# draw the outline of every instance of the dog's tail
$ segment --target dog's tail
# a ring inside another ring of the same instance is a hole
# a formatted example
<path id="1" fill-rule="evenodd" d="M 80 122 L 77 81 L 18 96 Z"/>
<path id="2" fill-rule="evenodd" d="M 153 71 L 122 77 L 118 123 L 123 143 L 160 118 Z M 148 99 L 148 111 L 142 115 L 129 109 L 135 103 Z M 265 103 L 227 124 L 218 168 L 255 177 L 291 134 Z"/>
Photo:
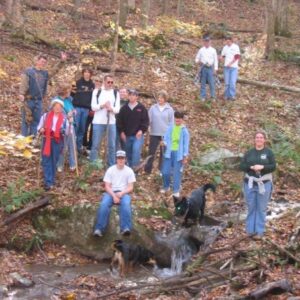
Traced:
<path id="1" fill-rule="evenodd" d="M 209 184 L 205 184 L 203 188 L 204 192 L 205 192 L 210 189 L 214 192 L 216 191 L 216 186 L 214 184 L 208 183 Z"/>

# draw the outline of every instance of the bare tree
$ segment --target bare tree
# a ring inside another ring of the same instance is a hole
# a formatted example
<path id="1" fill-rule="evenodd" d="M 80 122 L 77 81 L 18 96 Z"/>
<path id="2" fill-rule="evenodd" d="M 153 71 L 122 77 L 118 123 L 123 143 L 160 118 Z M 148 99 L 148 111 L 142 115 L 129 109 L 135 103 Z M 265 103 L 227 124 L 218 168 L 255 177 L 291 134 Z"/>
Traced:
<path id="1" fill-rule="evenodd" d="M 111 57 L 112 55 L 111 72 L 113 76 L 115 74 L 116 64 L 117 55 L 118 49 L 118 42 L 119 30 L 120 16 L 120 12 L 121 0 L 117 0 L 117 10 L 115 26 L 115 33 L 113 46 L 112 53 Z"/>
<path id="2" fill-rule="evenodd" d="M 127 19 L 129 7 L 128 9 L 128 0 L 121 0 L 120 3 L 120 24 L 118 24 L 122 27 L 125 27 Z"/>
<path id="3" fill-rule="evenodd" d="M 177 16 L 181 16 L 184 10 L 184 3 L 183 3 L 184 1 L 182 0 L 178 0 L 177 3 Z"/>
<path id="4" fill-rule="evenodd" d="M 135 0 L 128 0 L 128 6 L 129 10 L 135 10 L 136 6 Z"/>
<path id="5" fill-rule="evenodd" d="M 284 36 L 288 35 L 289 33 L 288 20 L 288 7 L 289 1 L 287 0 L 273 0 L 272 3 L 273 8 L 275 16 L 274 25 L 275 35 Z"/>
<path id="6" fill-rule="evenodd" d="M 265 57 L 267 58 L 271 56 L 274 51 L 275 47 L 275 35 L 274 26 L 275 18 L 273 8 L 271 4 L 270 6 L 270 1 L 266 0 L 264 1 L 265 7 L 265 14 L 266 18 L 265 27 L 265 32 L 267 37 L 266 41 L 265 50 Z"/>
<path id="7" fill-rule="evenodd" d="M 6 0 L 5 4 L 5 8 L 6 20 L 11 23 L 13 27 L 18 28 L 19 28 L 24 24 L 24 20 L 22 12 L 22 5 L 21 0 Z"/>
<path id="8" fill-rule="evenodd" d="M 142 0 L 142 11 L 141 24 L 143 28 L 146 28 L 148 25 L 149 16 L 150 8 L 150 0 Z"/>
<path id="9" fill-rule="evenodd" d="M 169 1 L 170 0 L 162 0 L 162 14 L 165 15 L 168 13 Z"/>

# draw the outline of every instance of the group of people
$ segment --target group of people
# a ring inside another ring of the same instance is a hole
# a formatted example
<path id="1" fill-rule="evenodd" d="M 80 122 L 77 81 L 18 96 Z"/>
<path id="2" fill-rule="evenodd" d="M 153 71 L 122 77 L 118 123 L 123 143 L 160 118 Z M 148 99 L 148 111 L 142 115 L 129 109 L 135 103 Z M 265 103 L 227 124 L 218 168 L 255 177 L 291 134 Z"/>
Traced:
<path id="1" fill-rule="evenodd" d="M 224 96 L 225 100 L 235 100 L 236 94 L 236 84 L 238 76 L 238 63 L 240 59 L 240 51 L 239 47 L 233 40 L 232 36 L 227 36 L 225 39 L 225 45 L 222 50 L 220 58 L 218 57 L 216 49 L 211 46 L 211 41 L 209 36 L 204 36 L 203 41 L 203 47 L 200 48 L 196 55 L 195 62 L 200 65 L 200 69 L 198 75 L 197 73 L 197 78 L 199 78 L 200 86 L 200 97 L 201 101 L 205 101 L 207 99 L 206 88 L 207 83 L 210 89 L 210 96 L 213 101 L 216 99 L 216 77 L 218 69 L 218 64 L 219 58 L 224 61 L 224 79 L 225 87 Z"/>
<path id="2" fill-rule="evenodd" d="M 159 171 L 162 177 L 161 193 L 166 193 L 172 190 L 174 197 L 180 194 L 183 169 L 188 160 L 190 137 L 188 129 L 184 124 L 184 116 L 182 112 L 174 110 L 168 101 L 167 91 L 159 91 L 156 103 L 148 110 L 139 100 L 138 90 L 124 88 L 117 90 L 114 86 L 114 77 L 108 74 L 103 77 L 93 76 L 91 69 L 82 69 L 82 76 L 73 87 L 68 82 L 60 82 L 57 87 L 57 94 L 52 100 L 48 111 L 42 115 L 42 102 L 47 90 L 48 73 L 45 69 L 47 58 L 41 55 L 36 58 L 35 66 L 24 71 L 21 81 L 20 98 L 24 103 L 22 114 L 22 135 L 42 134 L 42 161 L 45 189 L 50 190 L 55 184 L 56 171 L 63 171 L 64 157 L 68 151 L 70 171 L 78 168 L 77 155 L 83 153 L 83 144 L 90 149 L 89 158 L 91 162 L 98 159 L 101 142 L 106 134 L 107 140 L 106 158 L 108 167 L 104 175 L 105 191 L 99 208 L 94 232 L 94 236 L 102 236 L 107 228 L 111 206 L 115 204 L 120 206 L 120 230 L 125 235 L 130 234 L 132 227 L 131 216 L 130 193 L 136 180 L 134 168 L 140 164 L 145 133 L 149 131 L 149 158 L 144 167 L 144 172 L 150 174 L 153 168 L 153 163 L 159 148 Z M 265 134 L 260 131 L 255 136 L 255 148 L 246 153 L 241 164 L 241 169 L 246 173 L 245 178 L 244 191 L 248 206 L 248 213 L 246 229 L 249 234 L 261 236 L 265 230 L 266 207 L 272 191 L 272 173 L 275 169 L 276 165 L 272 151 L 265 147 Z M 201 99 L 206 100 L 206 82 L 210 87 L 211 98 L 215 98 L 215 89 L 214 76 L 218 68 L 218 57 L 215 49 L 211 47 L 209 37 L 204 37 L 204 45 L 197 54 L 195 62 L 200 63 Z M 228 37 L 221 56 L 225 58 L 225 99 L 234 100 L 236 94 L 235 87 L 240 54 L 238 46 Z"/>

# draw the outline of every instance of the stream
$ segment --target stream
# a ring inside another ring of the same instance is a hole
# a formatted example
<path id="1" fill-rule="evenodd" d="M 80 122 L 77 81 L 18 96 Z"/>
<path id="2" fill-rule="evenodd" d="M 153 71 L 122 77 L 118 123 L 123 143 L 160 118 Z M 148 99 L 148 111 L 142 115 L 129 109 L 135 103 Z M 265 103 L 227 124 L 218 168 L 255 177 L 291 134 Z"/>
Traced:
<path id="1" fill-rule="evenodd" d="M 187 228 L 178 228 L 167 234 L 156 234 L 155 238 L 159 243 L 166 244 L 172 250 L 171 257 L 171 268 L 160 268 L 156 267 L 152 268 L 135 268 L 134 272 L 128 274 L 125 279 L 119 276 L 117 270 L 113 270 L 113 273 L 109 268 L 109 264 L 105 262 L 80 266 L 33 265 L 27 266 L 26 270 L 30 273 L 35 284 L 31 287 L 27 288 L 16 288 L 9 291 L 7 296 L 2 299 L 7 300 L 38 300 L 51 299 L 52 295 L 61 294 L 61 288 L 65 283 L 70 281 L 81 275 L 93 275 L 97 276 L 110 277 L 115 281 L 117 285 L 121 283 L 126 286 L 130 286 L 134 285 L 138 282 L 155 282 L 158 278 L 162 279 L 181 274 L 193 255 L 197 253 L 200 247 L 202 249 L 214 242 L 214 241 L 225 226 L 223 223 L 206 222 L 205 226 L 195 225 L 192 230 Z M 268 220 L 282 216 L 287 209 L 300 208 L 300 203 L 290 203 L 287 201 L 271 201 L 268 208 Z M 190 234 L 194 231 L 204 237 L 203 243 L 199 246 L 195 240 L 190 238 Z M 245 216 L 245 212 L 240 215 L 240 222 Z"/>

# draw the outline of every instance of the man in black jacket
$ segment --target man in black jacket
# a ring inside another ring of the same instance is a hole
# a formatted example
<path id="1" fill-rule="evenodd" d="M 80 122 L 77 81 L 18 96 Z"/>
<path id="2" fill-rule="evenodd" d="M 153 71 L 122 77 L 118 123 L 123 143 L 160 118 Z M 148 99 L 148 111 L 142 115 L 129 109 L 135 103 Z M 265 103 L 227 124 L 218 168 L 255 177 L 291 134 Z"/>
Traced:
<path id="1" fill-rule="evenodd" d="M 138 92 L 135 90 L 128 90 L 129 98 L 129 102 L 122 107 L 118 116 L 117 121 L 117 126 L 120 133 L 120 137 L 125 143 L 125 148 L 128 160 L 129 167 L 135 167 L 140 163 L 141 153 L 142 148 L 144 140 L 144 133 L 147 131 L 149 124 L 148 112 L 144 105 L 138 102 Z"/>
<path id="2" fill-rule="evenodd" d="M 94 84 L 91 78 L 93 72 L 85 67 L 82 71 L 82 76 L 76 83 L 76 92 L 74 96 L 73 104 L 76 110 L 75 122 L 76 126 L 77 149 L 81 154 L 82 149 L 83 139 L 86 127 L 86 123 L 90 108 L 91 108 L 91 103 L 92 93 L 94 88 Z"/>

